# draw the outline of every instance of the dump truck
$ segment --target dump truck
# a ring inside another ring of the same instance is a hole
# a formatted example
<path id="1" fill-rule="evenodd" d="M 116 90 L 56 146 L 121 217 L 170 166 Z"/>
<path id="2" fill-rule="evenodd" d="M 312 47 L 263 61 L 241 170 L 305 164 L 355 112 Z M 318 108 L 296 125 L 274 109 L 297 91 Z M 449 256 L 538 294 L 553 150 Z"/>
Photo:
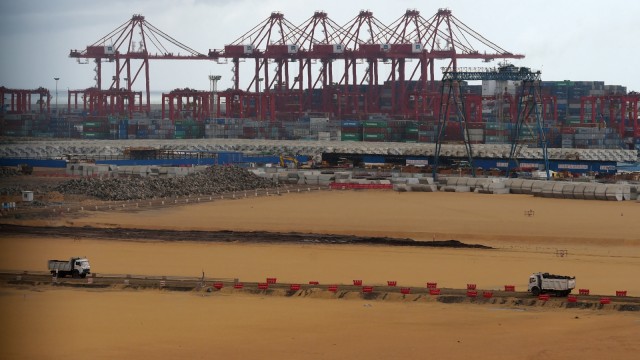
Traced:
<path id="1" fill-rule="evenodd" d="M 70 274 L 73 278 L 85 278 L 90 272 L 90 265 L 88 259 L 83 257 L 72 257 L 68 260 L 48 260 L 48 268 L 53 276 L 61 277 L 65 277 Z"/>
<path id="2" fill-rule="evenodd" d="M 528 291 L 535 296 L 546 293 L 552 293 L 558 296 L 565 296 L 569 295 L 576 285 L 575 277 L 538 272 L 531 275 L 529 279 Z"/>

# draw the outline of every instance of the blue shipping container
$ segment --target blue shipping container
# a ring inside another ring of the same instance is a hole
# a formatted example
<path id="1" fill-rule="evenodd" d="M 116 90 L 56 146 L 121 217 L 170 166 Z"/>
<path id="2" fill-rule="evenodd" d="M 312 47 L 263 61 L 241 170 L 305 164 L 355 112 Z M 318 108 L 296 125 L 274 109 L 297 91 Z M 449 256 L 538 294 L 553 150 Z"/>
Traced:
<path id="1" fill-rule="evenodd" d="M 360 122 L 356 120 L 343 120 L 342 123 L 342 127 L 358 127 L 360 124 Z"/>

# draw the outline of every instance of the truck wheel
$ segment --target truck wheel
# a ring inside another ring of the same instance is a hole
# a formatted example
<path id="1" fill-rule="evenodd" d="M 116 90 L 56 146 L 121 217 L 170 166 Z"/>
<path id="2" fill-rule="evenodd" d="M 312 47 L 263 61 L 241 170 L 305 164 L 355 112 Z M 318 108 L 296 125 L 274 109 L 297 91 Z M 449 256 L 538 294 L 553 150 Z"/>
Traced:
<path id="1" fill-rule="evenodd" d="M 79 276 L 82 278 L 86 278 L 86 275 L 88 274 L 84 273 Z"/>
<path id="2" fill-rule="evenodd" d="M 80 276 L 79 272 L 77 270 L 73 270 L 72 275 L 73 278 L 79 278 Z"/>
<path id="3" fill-rule="evenodd" d="M 537 287 L 533 287 L 531 290 L 531 291 L 534 296 L 538 296 L 540 293 L 540 289 Z"/>

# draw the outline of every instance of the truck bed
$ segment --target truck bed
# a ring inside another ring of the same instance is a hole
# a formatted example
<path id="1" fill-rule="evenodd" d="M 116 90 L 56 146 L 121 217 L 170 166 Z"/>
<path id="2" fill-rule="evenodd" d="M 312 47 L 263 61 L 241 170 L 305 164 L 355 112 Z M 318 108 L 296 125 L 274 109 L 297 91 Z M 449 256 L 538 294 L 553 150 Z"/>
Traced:
<path id="1" fill-rule="evenodd" d="M 566 278 L 558 279 L 553 278 L 551 279 L 546 278 L 542 278 L 542 289 L 547 290 L 569 290 L 575 288 L 575 279 Z"/>
<path id="2" fill-rule="evenodd" d="M 48 263 L 48 267 L 50 271 L 58 270 L 59 271 L 71 271 L 72 269 L 72 263 L 67 260 L 68 261 L 54 260 L 49 260 Z"/>

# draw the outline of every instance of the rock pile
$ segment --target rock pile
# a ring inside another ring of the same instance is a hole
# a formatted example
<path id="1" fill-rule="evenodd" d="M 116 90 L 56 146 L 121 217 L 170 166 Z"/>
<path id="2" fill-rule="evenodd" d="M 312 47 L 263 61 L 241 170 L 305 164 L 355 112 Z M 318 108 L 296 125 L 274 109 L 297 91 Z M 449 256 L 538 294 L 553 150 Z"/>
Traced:
<path id="1" fill-rule="evenodd" d="M 0 177 L 13 176 L 18 176 L 23 174 L 16 168 L 5 167 L 0 167 Z"/>
<path id="2" fill-rule="evenodd" d="M 57 186 L 54 190 L 64 194 L 74 194 L 90 196 L 103 200 L 113 200 L 113 201 L 170 197 L 192 195 L 203 195 L 218 194 L 228 192 L 272 188 L 277 186 L 273 181 L 259 177 L 241 168 L 232 166 L 215 166 L 204 169 L 204 171 L 177 178 L 110 178 L 106 179 L 86 178 L 71 180 Z"/>

